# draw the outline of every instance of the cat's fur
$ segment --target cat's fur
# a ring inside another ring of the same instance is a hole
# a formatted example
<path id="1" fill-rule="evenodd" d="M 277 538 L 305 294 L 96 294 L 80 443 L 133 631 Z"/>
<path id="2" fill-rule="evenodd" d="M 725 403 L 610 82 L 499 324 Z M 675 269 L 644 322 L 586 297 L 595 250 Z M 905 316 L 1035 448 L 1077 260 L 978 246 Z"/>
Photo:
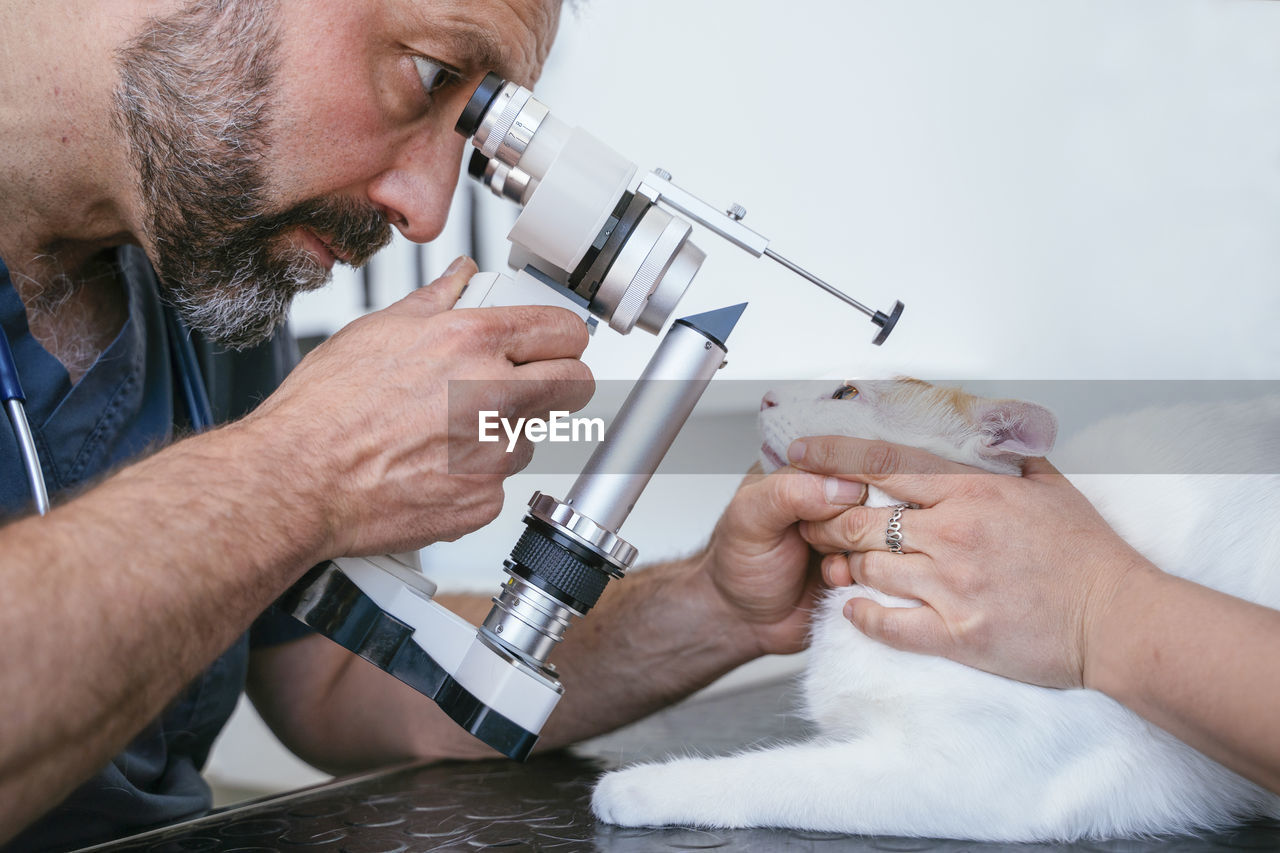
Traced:
<path id="1" fill-rule="evenodd" d="M 949 661 L 897 651 L 866 638 L 841 615 L 844 602 L 859 594 L 901 606 L 918 605 L 858 586 L 830 591 L 815 613 L 810 657 L 803 685 L 806 711 L 821 734 L 815 740 L 719 758 L 684 758 L 607 773 L 595 791 L 592 808 L 601 820 L 626 825 L 772 826 L 859 833 L 1009 841 L 1062 840 L 1178 833 L 1221 827 L 1253 816 L 1280 816 L 1280 799 L 1213 762 L 1100 693 L 1087 690 L 1053 690 L 1015 682 Z M 1166 571 L 1268 606 L 1280 609 L 1280 476 L 1095 475 L 1073 478 L 1120 534 Z M 1041 407 L 1015 401 L 988 401 L 908 380 L 859 384 L 856 399 L 769 400 L 761 415 L 767 467 L 777 467 L 792 439 L 805 435 L 844 434 L 916 445 L 952 459 L 1003 473 L 1018 473 L 1023 456 L 1047 453 L 1056 431 L 1056 419 Z M 1271 400 L 1234 413 L 1221 406 L 1184 409 L 1186 444 L 1215 440 L 1222 418 L 1253 418 L 1258 426 L 1256 451 L 1274 461 L 1280 441 L 1280 401 Z M 1147 411 L 1081 436 L 1094 452 L 1137 452 L 1165 460 L 1178 457 L 1172 448 L 1154 447 L 1143 426 L 1169 414 Z M 1213 626 L 1188 624 L 1187 631 L 1213 630 Z M 911 510 L 903 518 L 909 546 Z M 889 496 L 872 495 L 872 503 L 889 503 Z"/>

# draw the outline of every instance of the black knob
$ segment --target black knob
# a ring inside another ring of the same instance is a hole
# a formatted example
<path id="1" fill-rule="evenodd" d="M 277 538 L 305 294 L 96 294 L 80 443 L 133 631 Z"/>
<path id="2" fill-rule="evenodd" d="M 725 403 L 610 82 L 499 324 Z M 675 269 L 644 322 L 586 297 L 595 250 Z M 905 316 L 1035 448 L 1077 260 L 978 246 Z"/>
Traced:
<path id="1" fill-rule="evenodd" d="M 896 325 L 903 312 L 905 305 L 900 301 L 896 301 L 891 313 L 887 316 L 878 310 L 872 318 L 873 323 L 881 327 L 880 332 L 873 341 L 873 345 L 882 345 Z"/>
<path id="2" fill-rule="evenodd" d="M 525 518 L 527 527 L 505 564 L 511 571 L 572 608 L 583 615 L 596 604 L 610 579 L 603 560 L 600 556 L 537 519 Z"/>

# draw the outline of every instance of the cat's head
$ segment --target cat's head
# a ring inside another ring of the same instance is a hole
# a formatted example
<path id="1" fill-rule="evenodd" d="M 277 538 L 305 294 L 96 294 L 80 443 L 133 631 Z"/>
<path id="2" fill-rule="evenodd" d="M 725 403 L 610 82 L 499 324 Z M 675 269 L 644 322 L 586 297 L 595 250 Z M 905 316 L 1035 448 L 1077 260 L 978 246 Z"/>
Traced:
<path id="1" fill-rule="evenodd" d="M 785 389 L 772 390 L 763 397 L 759 419 L 763 441 L 761 455 L 766 473 L 784 466 L 789 444 L 802 436 L 837 435 L 886 441 L 918 447 L 949 459 L 999 473 L 1019 474 L 1026 457 L 1045 455 L 1051 448 L 1057 433 L 1057 418 L 1047 409 L 1034 403 L 1004 399 L 989 399 L 911 379 L 846 382 L 815 395 L 810 384 L 805 392 Z"/>

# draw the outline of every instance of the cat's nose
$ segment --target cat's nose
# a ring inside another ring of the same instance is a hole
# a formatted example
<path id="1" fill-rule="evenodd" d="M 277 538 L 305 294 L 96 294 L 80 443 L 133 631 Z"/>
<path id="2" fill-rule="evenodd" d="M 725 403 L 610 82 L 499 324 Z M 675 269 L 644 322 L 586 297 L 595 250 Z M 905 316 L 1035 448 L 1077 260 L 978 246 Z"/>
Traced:
<path id="1" fill-rule="evenodd" d="M 761 402 L 760 412 L 778 405 L 778 401 L 771 390 L 764 395 Z"/>

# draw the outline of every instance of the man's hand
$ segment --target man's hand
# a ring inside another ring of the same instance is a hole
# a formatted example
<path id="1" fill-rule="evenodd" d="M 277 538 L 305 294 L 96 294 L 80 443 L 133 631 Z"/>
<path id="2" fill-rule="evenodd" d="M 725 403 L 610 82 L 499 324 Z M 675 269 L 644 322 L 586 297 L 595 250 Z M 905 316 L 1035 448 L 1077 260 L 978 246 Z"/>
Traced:
<path id="1" fill-rule="evenodd" d="M 866 497 L 862 485 L 785 468 L 768 475 L 752 474 L 745 479 L 715 528 L 702 567 L 725 608 L 729 623 L 741 627 L 755 654 L 784 654 L 800 651 L 807 638 L 810 605 L 821 584 L 816 556 L 800 534 L 797 521 L 822 521 L 834 518 Z"/>
<path id="2" fill-rule="evenodd" d="M 402 551 L 469 533 L 493 520 L 503 506 L 502 480 L 527 465 L 533 449 L 523 437 L 513 452 L 506 453 L 506 441 L 479 444 L 476 412 L 497 409 L 505 418 L 546 417 L 551 409 L 577 411 L 595 391 L 590 371 L 579 359 L 589 339 L 584 323 L 569 311 L 546 306 L 450 310 L 476 267 L 469 259 L 458 259 L 440 279 L 383 310 L 354 321 L 308 355 L 272 396 L 238 426 L 278 446 L 283 478 L 291 500 L 312 502 L 321 516 L 317 558 Z"/>
<path id="3" fill-rule="evenodd" d="M 811 472 L 839 476 L 874 485 L 897 498 L 921 506 L 903 513 L 904 554 L 890 554 L 884 538 L 892 509 L 858 507 L 829 520 L 801 525 L 804 538 L 825 555 L 824 573 L 834 585 L 861 583 L 891 595 L 925 602 L 921 608 L 886 608 L 866 598 L 853 598 L 845 613 L 861 631 L 899 649 L 944 656 L 1001 675 L 1048 686 L 1082 686 L 1089 635 L 1130 571 L 1156 571 L 1107 525 L 1088 501 L 1046 459 L 1028 459 L 1022 478 L 992 474 L 912 448 L 850 438 L 820 437 L 799 441 L 791 448 L 791 464 Z"/>

